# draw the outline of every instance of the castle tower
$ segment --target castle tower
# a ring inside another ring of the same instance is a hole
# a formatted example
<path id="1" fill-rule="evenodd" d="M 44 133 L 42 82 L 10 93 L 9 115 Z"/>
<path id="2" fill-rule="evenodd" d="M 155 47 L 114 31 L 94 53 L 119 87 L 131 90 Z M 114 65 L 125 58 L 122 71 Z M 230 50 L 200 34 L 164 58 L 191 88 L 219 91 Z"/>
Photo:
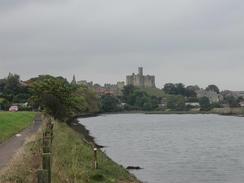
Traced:
<path id="1" fill-rule="evenodd" d="M 137 87 L 154 88 L 155 86 L 155 76 L 151 75 L 148 75 L 144 76 L 143 73 L 143 67 L 138 67 L 138 74 L 134 74 L 134 73 L 131 75 L 126 76 L 126 84 L 128 85 L 132 85 Z"/>
<path id="2" fill-rule="evenodd" d="M 139 67 L 138 70 L 138 74 L 141 76 L 143 76 L 143 67 Z"/>

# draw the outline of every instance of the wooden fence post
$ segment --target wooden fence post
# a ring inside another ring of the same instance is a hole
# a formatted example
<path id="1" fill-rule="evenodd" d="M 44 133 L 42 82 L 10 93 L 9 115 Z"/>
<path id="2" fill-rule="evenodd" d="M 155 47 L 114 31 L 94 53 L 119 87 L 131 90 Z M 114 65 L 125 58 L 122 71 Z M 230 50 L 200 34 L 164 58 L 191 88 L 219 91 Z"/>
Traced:
<path id="1" fill-rule="evenodd" d="M 48 183 L 48 171 L 46 170 L 38 170 L 37 173 L 38 183 Z"/>
<path id="2" fill-rule="evenodd" d="M 94 168 L 97 169 L 98 168 L 97 157 L 97 148 L 95 147 L 93 148 L 94 154 Z"/>
<path id="3" fill-rule="evenodd" d="M 38 183 L 51 183 L 51 150 L 53 135 L 53 130 L 54 124 L 49 120 L 45 129 L 43 133 L 43 146 L 42 163 L 42 170 L 38 170 L 37 173 Z"/>
<path id="4" fill-rule="evenodd" d="M 44 153 L 42 154 L 43 158 L 43 163 L 42 161 L 43 165 L 43 169 L 48 171 L 48 183 L 51 183 L 51 153 Z"/>
<path id="5" fill-rule="evenodd" d="M 43 138 L 43 153 L 50 153 L 51 151 L 51 137 L 47 136 Z"/>

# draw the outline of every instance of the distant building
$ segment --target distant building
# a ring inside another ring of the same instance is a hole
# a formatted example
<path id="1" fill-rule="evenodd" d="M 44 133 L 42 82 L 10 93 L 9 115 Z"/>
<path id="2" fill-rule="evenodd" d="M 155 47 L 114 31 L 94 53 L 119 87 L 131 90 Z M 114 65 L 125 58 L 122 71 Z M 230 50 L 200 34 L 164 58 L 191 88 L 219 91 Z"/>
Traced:
<path id="1" fill-rule="evenodd" d="M 82 81 L 78 81 L 77 84 L 79 85 L 83 85 L 88 87 L 92 87 L 93 86 L 93 82 L 91 81 L 89 82 L 85 80 L 80 80 Z"/>
<path id="2" fill-rule="evenodd" d="M 185 104 L 186 106 L 195 107 L 200 107 L 200 106 L 199 102 L 186 102 Z"/>
<path id="3" fill-rule="evenodd" d="M 221 93 L 224 97 L 228 97 L 231 96 L 237 98 L 241 97 L 244 98 L 244 91 L 236 91 L 224 90 L 226 91 L 222 91 Z"/>
<path id="4" fill-rule="evenodd" d="M 101 96 L 102 95 L 107 95 L 120 96 L 122 95 L 122 91 L 124 87 L 125 84 L 122 80 L 121 82 L 117 82 L 117 84 L 113 84 L 107 83 L 103 85 L 105 86 L 101 86 L 97 84 L 93 85 L 92 89 L 93 88 L 94 88 L 97 94 Z"/>
<path id="5" fill-rule="evenodd" d="M 73 77 L 73 78 L 71 82 L 72 85 L 76 85 L 77 84 L 76 79 L 74 74 Z"/>
<path id="6" fill-rule="evenodd" d="M 244 107 L 244 101 L 242 101 L 239 103 L 240 107 Z"/>
<path id="7" fill-rule="evenodd" d="M 123 81 L 119 81 L 119 82 L 116 83 L 118 84 L 104 84 L 104 88 L 105 88 L 107 93 L 112 94 L 110 95 L 120 96 L 122 95 L 122 91 L 124 87 L 125 83 Z"/>
<path id="8" fill-rule="evenodd" d="M 217 93 L 218 92 L 213 91 L 209 91 L 202 89 L 195 91 L 197 95 L 197 98 L 207 97 L 209 99 L 210 103 L 217 103 L 223 100 L 223 96 L 222 95 Z"/>
<path id="9" fill-rule="evenodd" d="M 244 91 L 234 91 L 232 92 L 238 96 L 236 97 L 240 97 L 244 98 Z"/>
<path id="10" fill-rule="evenodd" d="M 134 73 L 131 75 L 126 76 L 126 84 L 129 85 L 137 86 L 137 87 L 154 88 L 155 86 L 155 76 L 149 75 L 143 75 L 143 69 L 144 68 L 140 67 L 138 69 L 138 74 L 134 74 Z"/>
<path id="11" fill-rule="evenodd" d="M 125 82 L 124 81 L 121 81 L 117 82 L 117 88 L 121 90 L 124 88 L 125 84 Z"/>

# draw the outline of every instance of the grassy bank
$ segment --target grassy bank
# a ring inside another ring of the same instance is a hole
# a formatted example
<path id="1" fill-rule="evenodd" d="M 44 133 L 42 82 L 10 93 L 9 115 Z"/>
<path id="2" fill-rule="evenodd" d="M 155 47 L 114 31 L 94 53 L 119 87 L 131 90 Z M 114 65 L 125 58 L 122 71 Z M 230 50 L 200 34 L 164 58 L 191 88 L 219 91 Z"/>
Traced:
<path id="1" fill-rule="evenodd" d="M 87 143 L 82 134 L 74 130 L 65 123 L 61 123 L 55 122 L 54 129 L 54 137 L 52 145 L 52 182 L 55 183 L 94 183 L 98 182 L 109 183 L 139 183 L 136 178 L 121 166 L 117 164 L 110 159 L 102 152 L 98 150 L 98 169 L 93 169 L 93 151 L 91 145 Z M 5 169 L 0 171 L 0 182 L 3 183 L 17 183 L 15 182 L 26 183 L 30 182 L 37 183 L 37 170 L 41 168 L 42 162 L 42 128 L 39 132 L 32 136 L 10 163 Z"/>
<path id="2" fill-rule="evenodd" d="M 84 183 L 89 182 L 93 183 L 97 182 L 112 183 L 127 183 L 138 182 L 135 177 L 131 175 L 122 167 L 118 165 L 108 158 L 105 154 L 100 151 L 98 153 L 98 169 L 95 171 L 92 164 L 93 160 L 93 151 L 91 145 L 86 142 L 83 135 L 77 132 L 70 128 L 67 124 L 63 123 L 56 123 L 54 130 L 55 138 L 54 136 L 53 147 L 52 176 L 53 182 L 61 182 L 65 183 L 74 182 Z"/>
<path id="3" fill-rule="evenodd" d="M 0 143 L 17 133 L 29 126 L 32 122 L 34 120 L 35 114 L 34 112 L 0 112 Z"/>

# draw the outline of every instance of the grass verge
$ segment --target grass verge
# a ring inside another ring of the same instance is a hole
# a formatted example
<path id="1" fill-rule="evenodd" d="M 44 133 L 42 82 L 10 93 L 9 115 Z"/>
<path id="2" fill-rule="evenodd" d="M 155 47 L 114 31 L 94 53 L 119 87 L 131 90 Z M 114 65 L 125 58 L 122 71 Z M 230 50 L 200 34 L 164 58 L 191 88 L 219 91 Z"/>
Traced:
<path id="1" fill-rule="evenodd" d="M 93 159 L 93 151 L 91 145 L 86 142 L 83 135 L 75 131 L 66 124 L 64 123 L 56 123 L 54 129 L 54 138 L 52 150 L 53 154 L 52 161 L 52 181 L 55 183 L 63 182 L 61 183 L 94 183 L 98 182 L 109 183 L 129 183 L 138 182 L 134 176 L 133 176 L 126 170 L 121 166 L 117 164 L 107 157 L 103 152 L 99 151 L 98 154 L 98 169 L 95 171 L 92 165 Z"/>
<path id="2" fill-rule="evenodd" d="M 0 112 L 0 143 L 17 133 L 29 126 L 32 122 L 34 120 L 35 114 L 34 112 Z"/>

